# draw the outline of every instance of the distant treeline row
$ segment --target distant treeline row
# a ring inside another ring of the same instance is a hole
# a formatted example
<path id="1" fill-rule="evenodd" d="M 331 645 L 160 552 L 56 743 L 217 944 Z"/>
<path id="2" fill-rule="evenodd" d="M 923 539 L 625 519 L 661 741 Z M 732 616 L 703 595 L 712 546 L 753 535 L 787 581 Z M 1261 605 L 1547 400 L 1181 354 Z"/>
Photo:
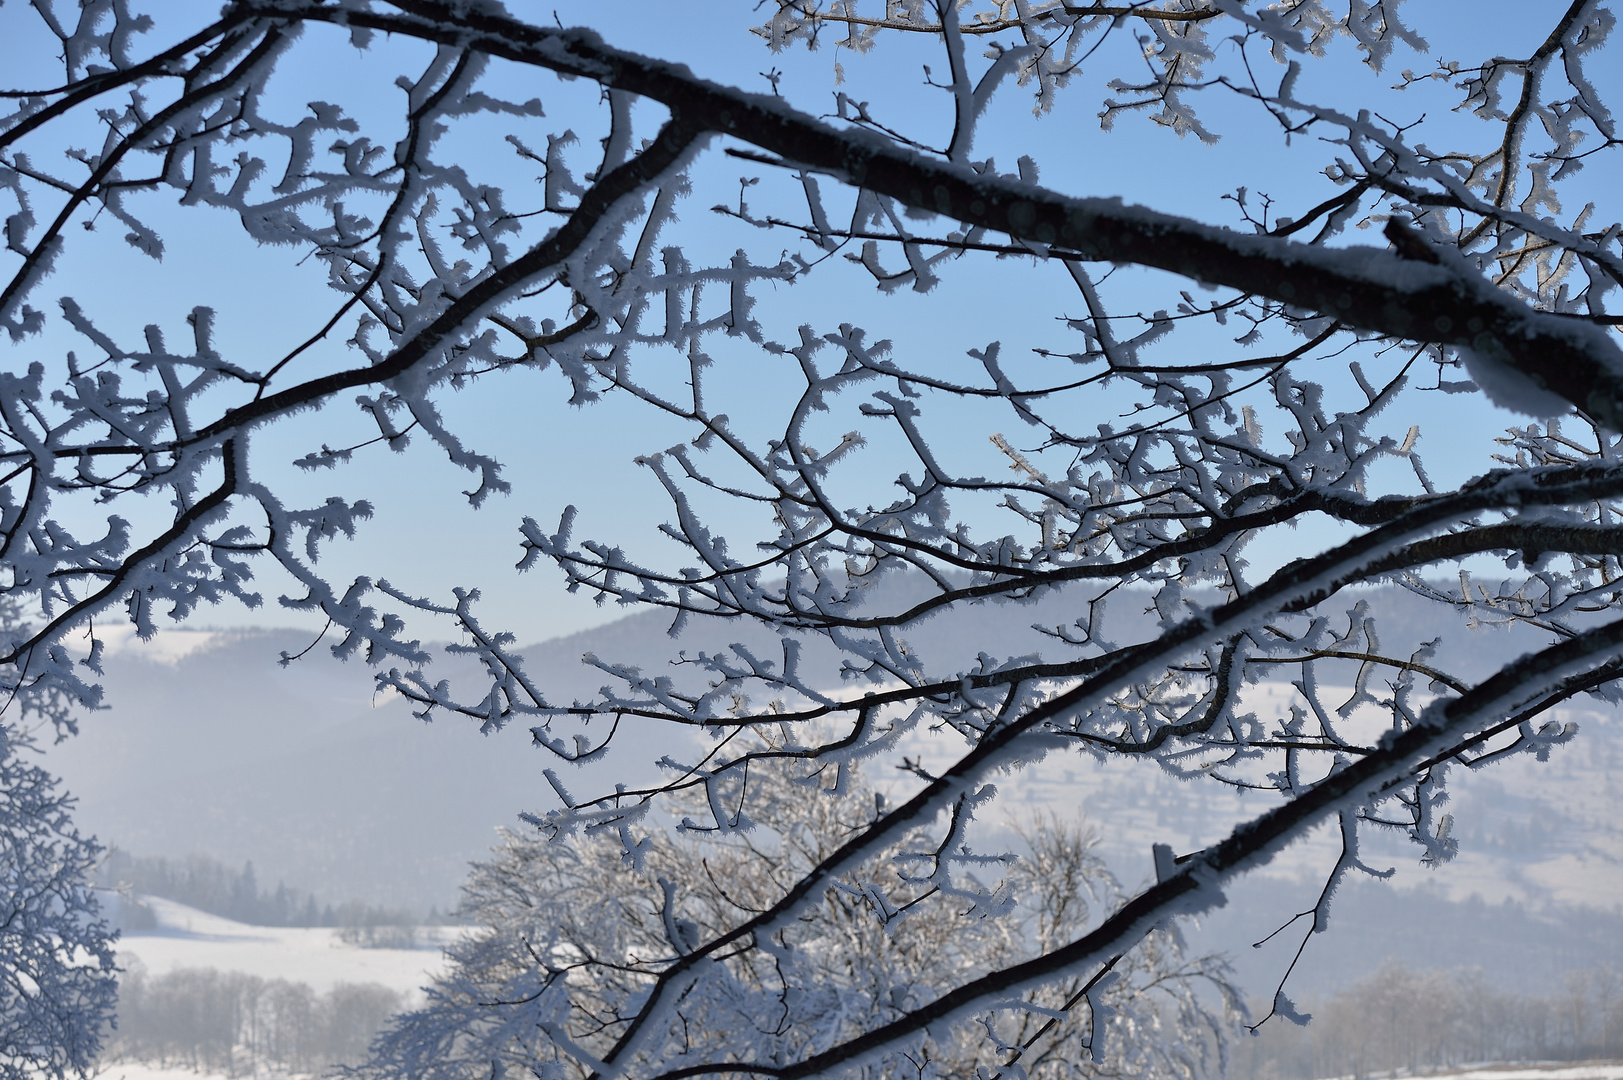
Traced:
<path id="1" fill-rule="evenodd" d="M 260 889 L 251 861 L 237 871 L 206 855 L 193 855 L 179 861 L 158 857 L 134 857 L 116 848 L 110 852 L 97 873 L 96 885 L 172 900 L 206 912 L 256 926 L 339 927 L 361 933 L 384 927 L 410 927 L 421 921 L 413 912 L 367 905 L 352 901 L 337 906 L 318 903 L 315 897 L 278 883 L 274 890 Z M 123 925 L 128 930 L 150 929 L 154 925 L 151 913 L 136 903 L 124 904 Z M 432 910 L 427 921 L 437 922 L 444 918 Z"/>
<path id="2" fill-rule="evenodd" d="M 1276 1017 L 1268 1021 L 1257 1038 L 1239 1042 L 1228 1074 L 1261 1080 L 1310 1080 L 1314 1078 L 1409 1074 L 1473 1063 L 1612 1059 L 1623 1055 L 1623 977 L 1609 969 L 1568 972 L 1563 991 L 1547 996 L 1523 995 L 1501 989 L 1476 970 L 1419 973 L 1394 963 L 1324 1002 L 1298 1002 L 1298 1008 L 1313 1015 L 1308 1026 L 1297 1026 Z"/>
<path id="3" fill-rule="evenodd" d="M 378 984 L 342 984 L 321 995 L 306 984 L 211 969 L 183 969 L 149 978 L 136 962 L 121 977 L 117 1029 L 111 1033 L 102 1061 L 141 1061 L 236 1077 L 269 1071 L 315 1074 L 339 1063 L 359 1063 L 375 1033 L 406 1004 L 404 995 Z"/>

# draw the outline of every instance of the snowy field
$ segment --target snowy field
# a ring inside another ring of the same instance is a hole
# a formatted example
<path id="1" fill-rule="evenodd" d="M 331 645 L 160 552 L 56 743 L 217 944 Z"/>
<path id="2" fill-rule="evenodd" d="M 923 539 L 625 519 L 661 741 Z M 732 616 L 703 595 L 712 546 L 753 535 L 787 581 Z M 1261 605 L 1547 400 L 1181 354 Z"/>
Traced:
<path id="1" fill-rule="evenodd" d="M 157 1065 L 135 1062 L 114 1062 L 103 1065 L 97 1074 L 98 1080 L 198 1080 L 203 1075 L 183 1068 Z"/>
<path id="2" fill-rule="evenodd" d="M 1623 1062 L 1603 1061 L 1574 1064 L 1561 1063 L 1478 1066 L 1459 1070 L 1413 1074 L 1439 1080 L 1623 1080 Z M 128 1080 L 145 1080 L 131 1076 Z"/>
<path id="3" fill-rule="evenodd" d="M 1576 1065 L 1508 1066 L 1485 1067 L 1439 1075 L 1466 1080 L 1616 1080 L 1623 1077 L 1623 1062 L 1595 1062 Z"/>
<path id="4" fill-rule="evenodd" d="M 1596 1062 L 1573 1065 L 1569 1064 L 1487 1066 L 1458 1071 L 1421 1074 L 1436 1080 L 1623 1080 L 1623 1062 Z M 98 1075 L 98 1080 L 198 1080 L 202 1074 L 179 1068 L 135 1063 L 116 1062 L 104 1066 Z"/>
<path id="5" fill-rule="evenodd" d="M 142 898 L 160 924 L 153 930 L 127 931 L 119 942 L 119 960 L 125 967 L 137 959 L 151 977 L 182 968 L 208 968 L 242 972 L 265 978 L 307 983 L 320 994 L 341 983 L 378 983 L 396 991 L 416 995 L 441 964 L 440 947 L 466 928 L 456 927 L 418 927 L 419 948 L 363 948 L 342 942 L 333 928 L 253 927 L 161 898 Z"/>
<path id="6" fill-rule="evenodd" d="M 202 1074 L 178 1067 L 166 1066 L 135 1062 L 114 1062 L 104 1064 L 96 1075 L 99 1080 L 197 1080 L 211 1074 Z"/>

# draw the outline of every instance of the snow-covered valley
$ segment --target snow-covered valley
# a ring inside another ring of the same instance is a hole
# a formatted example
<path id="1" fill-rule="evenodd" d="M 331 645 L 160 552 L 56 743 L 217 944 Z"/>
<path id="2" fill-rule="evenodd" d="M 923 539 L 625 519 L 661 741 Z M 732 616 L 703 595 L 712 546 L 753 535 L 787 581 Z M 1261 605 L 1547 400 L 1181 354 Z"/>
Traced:
<path id="1" fill-rule="evenodd" d="M 518 814 L 556 805 L 542 768 L 555 764 L 520 725 L 484 737 L 458 717 L 422 724 L 399 699 L 373 698 L 364 666 L 338 663 L 318 648 L 289 669 L 274 664 L 276 655 L 310 643 L 293 632 L 175 632 L 114 647 L 106 659 L 109 709 L 84 717 L 82 735 L 47 750 L 45 762 L 78 798 L 80 827 L 139 855 L 206 855 L 235 868 L 250 860 L 265 886 L 281 882 L 332 903 L 354 900 L 423 912 L 452 907 L 468 862 L 485 857 L 500 826 L 520 828 Z M 1455 768 L 1448 774 L 1459 856 L 1436 870 L 1420 868 L 1415 848 L 1400 839 L 1370 838 L 1365 857 L 1399 869 L 1394 885 L 1355 889 L 1337 908 L 1337 930 L 1314 940 L 1322 962 L 1305 964 L 1295 977 L 1330 993 L 1398 955 L 1419 966 L 1482 966 L 1487 973 L 1552 988 L 1568 968 L 1623 961 L 1623 941 L 1610 910 L 1623 891 L 1623 823 L 1615 813 L 1623 767 L 1623 725 L 1608 711 L 1576 701 L 1553 718 L 1579 724 L 1579 736 L 1541 762 L 1526 754 L 1477 773 Z M 1068 752 L 995 780 L 1003 791 L 991 828 L 1008 828 L 1044 811 L 1083 816 L 1101 828 L 1100 851 L 1128 888 L 1149 878 L 1152 841 L 1194 851 L 1261 810 L 1267 797 L 1218 784 L 1180 780 L 1146 761 L 1106 767 Z M 1297 844 L 1232 889 L 1235 902 L 1208 922 L 1224 929 L 1222 946 L 1263 973 L 1277 965 L 1246 946 L 1274 929 L 1268 921 L 1301 910 L 1333 856 L 1327 834 Z M 524 649 L 560 700 L 591 694 L 608 676 L 579 662 L 589 652 L 657 670 L 674 647 L 657 612 Z M 626 730 L 607 761 L 559 772 L 577 794 L 609 789 L 614 779 L 651 780 L 650 762 L 665 752 L 685 757 L 689 743 L 662 730 Z M 184 937 L 177 932 L 129 942 L 150 969 L 173 961 L 235 969 L 260 945 Z M 398 974 L 348 976 L 412 986 L 432 949 L 400 958 L 360 957 Z M 296 941 L 310 941 L 309 956 L 339 956 L 320 931 L 254 931 L 290 956 Z M 991 611 L 1009 648 L 1030 647 L 1032 612 Z M 1284 712 L 1292 688 L 1283 678 L 1248 690 L 1258 715 Z M 917 733 L 907 752 L 922 759 L 945 758 L 963 743 L 950 733 Z M 936 652 L 954 648 L 954 628 L 938 620 L 921 627 L 921 640 Z M 1481 660 L 1468 651 L 1440 660 L 1462 671 Z M 1500 633 L 1480 639 L 1502 654 L 1518 642 Z M 438 677 L 469 676 L 451 658 L 436 664 Z M 1407 633 L 1429 637 L 1445 629 L 1415 622 Z"/>
<path id="2" fill-rule="evenodd" d="M 142 904 L 157 916 L 157 928 L 124 931 L 118 946 L 119 961 L 126 968 L 137 963 L 152 977 L 183 969 L 216 969 L 305 984 L 322 994 L 341 984 L 373 983 L 415 997 L 439 965 L 441 947 L 466 927 L 414 927 L 418 945 L 411 949 L 362 947 L 344 942 L 337 929 L 326 927 L 271 927 L 251 926 L 159 897 L 142 897 Z"/>

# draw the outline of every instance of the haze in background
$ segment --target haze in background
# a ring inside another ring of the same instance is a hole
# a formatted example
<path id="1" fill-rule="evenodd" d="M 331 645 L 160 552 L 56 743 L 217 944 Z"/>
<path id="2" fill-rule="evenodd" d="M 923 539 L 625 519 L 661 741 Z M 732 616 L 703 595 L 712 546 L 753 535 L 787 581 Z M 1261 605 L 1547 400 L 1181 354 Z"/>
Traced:
<path id="1" fill-rule="evenodd" d="M 124 640 L 107 659 L 107 709 L 82 719 L 82 735 L 47 750 L 46 763 L 79 798 L 80 827 L 136 855 L 206 854 L 234 867 L 251 860 L 264 887 L 283 883 L 331 904 L 351 900 L 420 912 L 453 905 L 468 862 L 483 857 L 500 826 L 526 828 L 517 815 L 558 805 L 543 768 L 578 795 L 656 778 L 651 763 L 663 753 L 691 761 L 697 742 L 681 731 L 622 728 L 608 761 L 574 770 L 536 746 L 522 725 L 483 736 L 474 720 L 443 715 L 425 725 L 398 698 L 376 698 L 364 663 L 338 663 L 322 645 L 285 668 L 275 659 L 311 644 L 303 631 L 166 632 L 150 643 Z M 1461 856 L 1436 871 L 1417 866 L 1418 849 L 1400 840 L 1366 842 L 1366 862 L 1399 868 L 1393 886 L 1354 879 L 1333 908 L 1331 932 L 1316 936 L 1290 986 L 1327 993 L 1367 975 L 1392 956 L 1416 967 L 1481 966 L 1486 974 L 1532 988 L 1556 986 L 1565 971 L 1623 961 L 1623 830 L 1616 820 L 1623 737 L 1615 718 L 1580 702 L 1555 717 L 1579 722 L 1581 735 L 1542 763 L 1527 755 L 1474 775 L 1456 767 L 1450 774 Z M 1180 782 L 1154 768 L 1104 768 L 1068 753 L 1000 782 L 1014 793 L 1007 819 L 986 824 L 999 833 L 1036 813 L 1083 814 L 1102 830 L 1101 851 L 1126 886 L 1151 877 L 1150 844 L 1165 841 L 1181 853 L 1203 847 L 1264 807 L 1256 796 L 1208 782 Z M 1247 947 L 1313 901 L 1335 856 L 1333 837 L 1325 829 L 1231 889 L 1231 905 L 1207 919 L 1199 940 L 1232 953 L 1250 992 L 1267 993 L 1288 964 L 1305 924 L 1257 951 Z M 609 677 L 579 662 L 583 652 L 686 679 L 694 672 L 667 663 L 684 645 L 665 636 L 666 620 L 652 611 L 523 650 L 559 705 L 589 695 Z M 1440 635 L 1452 644 L 1437 666 L 1469 678 L 1488 656 L 1522 651 L 1507 633 L 1422 623 L 1426 608 L 1393 589 L 1363 593 L 1400 648 Z M 1028 626 L 1063 616 L 1040 605 L 981 608 L 936 619 L 913 635 L 930 656 L 998 639 L 1011 651 L 1045 644 Z M 1260 714 L 1282 707 L 1291 671 L 1250 692 Z M 1147 619 L 1129 599 L 1111 611 L 1119 634 L 1147 628 Z M 956 749 L 951 737 L 915 735 L 913 753 L 927 761 Z M 695 643 L 754 639 L 748 627 L 695 628 Z M 452 679 L 477 675 L 441 659 L 433 675 Z M 876 785 L 896 787 L 896 778 L 873 776 Z"/>

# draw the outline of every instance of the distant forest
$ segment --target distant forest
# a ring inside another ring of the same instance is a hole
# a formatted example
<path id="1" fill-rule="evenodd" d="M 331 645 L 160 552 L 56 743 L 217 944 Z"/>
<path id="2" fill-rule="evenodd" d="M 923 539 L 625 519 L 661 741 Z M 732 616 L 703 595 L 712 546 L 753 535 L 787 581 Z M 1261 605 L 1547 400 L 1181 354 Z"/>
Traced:
<path id="1" fill-rule="evenodd" d="M 252 862 L 245 862 L 239 871 L 209 856 L 196 854 L 177 860 L 160 857 L 136 857 L 116 848 L 109 853 L 96 874 L 96 886 L 135 895 L 122 905 L 124 927 L 128 932 L 155 928 L 155 917 L 139 901 L 140 896 L 160 897 L 249 925 L 284 927 L 339 927 L 351 943 L 377 946 L 410 945 L 403 935 L 390 932 L 426 923 L 452 921 L 432 908 L 424 920 L 412 912 L 349 901 L 335 906 L 280 883 L 273 889 L 260 889 Z"/>
<path id="2" fill-rule="evenodd" d="M 1614 1060 L 1623 1054 L 1623 977 L 1610 968 L 1568 971 L 1561 990 L 1547 995 L 1520 993 L 1484 978 L 1480 970 L 1418 971 L 1390 962 L 1373 975 L 1325 1000 L 1298 1002 L 1313 1020 L 1303 1028 L 1274 1017 L 1261 1029 L 1260 1038 L 1239 1040 L 1226 1075 L 1254 1080 L 1310 1080 L 1317 1077 L 1413 1076 L 1470 1064 L 1543 1061 Z"/>
<path id="3" fill-rule="evenodd" d="M 208 969 L 181 969 L 150 978 L 137 961 L 122 977 L 117 1026 L 111 1033 L 102 1062 L 141 1061 L 239 1077 L 274 1073 L 315 1074 L 341 1063 L 359 1063 L 376 1031 L 407 1004 L 407 996 L 377 984 L 340 984 L 321 994 L 304 983 Z"/>

